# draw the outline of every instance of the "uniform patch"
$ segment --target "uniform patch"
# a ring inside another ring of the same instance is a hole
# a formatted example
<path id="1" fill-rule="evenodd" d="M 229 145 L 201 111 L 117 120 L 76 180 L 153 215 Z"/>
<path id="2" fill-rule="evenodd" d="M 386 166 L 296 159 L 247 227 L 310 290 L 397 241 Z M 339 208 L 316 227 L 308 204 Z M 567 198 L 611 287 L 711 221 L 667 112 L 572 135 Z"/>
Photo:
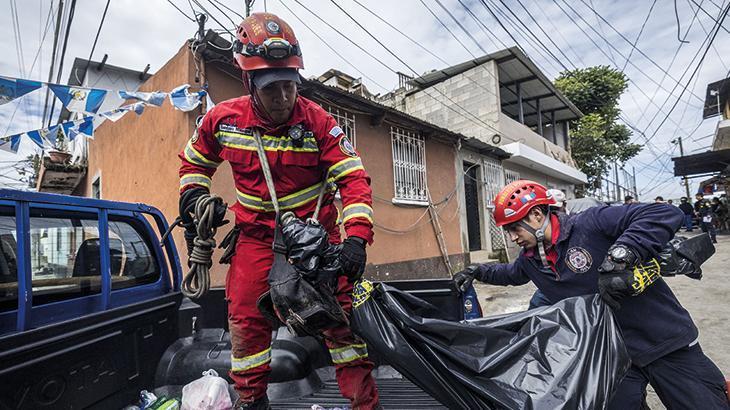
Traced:
<path id="1" fill-rule="evenodd" d="M 339 144 L 340 150 L 345 154 L 351 157 L 357 157 L 358 155 L 355 150 L 354 148 L 346 136 L 344 136 L 340 139 Z"/>
<path id="2" fill-rule="evenodd" d="M 585 273 L 591 268 L 592 264 L 592 258 L 589 252 L 583 248 L 579 247 L 573 247 L 568 249 L 565 261 L 568 268 L 577 273 Z"/>
<path id="3" fill-rule="evenodd" d="M 337 138 L 338 137 L 345 132 L 338 126 L 336 124 L 329 132 L 329 133 L 333 138 Z"/>
<path id="4" fill-rule="evenodd" d="M 238 134 L 251 135 L 251 129 L 247 128 L 240 128 L 232 124 L 220 123 L 218 126 L 219 131 L 238 133 Z"/>

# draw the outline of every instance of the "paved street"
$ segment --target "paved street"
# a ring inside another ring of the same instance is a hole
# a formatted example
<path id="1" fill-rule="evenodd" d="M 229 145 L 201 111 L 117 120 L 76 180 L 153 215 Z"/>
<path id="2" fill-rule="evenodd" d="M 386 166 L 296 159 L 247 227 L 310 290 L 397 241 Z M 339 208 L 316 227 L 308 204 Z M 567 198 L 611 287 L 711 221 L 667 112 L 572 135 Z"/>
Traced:
<path id="1" fill-rule="evenodd" d="M 703 266 L 704 277 L 700 282 L 686 277 L 675 277 L 666 279 L 684 306 L 688 309 L 700 331 L 700 344 L 707 355 L 713 360 L 728 378 L 730 377 L 730 306 L 728 299 L 730 295 L 730 235 L 718 235 L 717 253 Z M 485 315 L 512 312 L 526 309 L 535 287 L 531 283 L 520 287 L 506 287 L 477 284 L 476 289 Z M 653 410 L 665 408 L 650 389 L 648 403 Z"/>

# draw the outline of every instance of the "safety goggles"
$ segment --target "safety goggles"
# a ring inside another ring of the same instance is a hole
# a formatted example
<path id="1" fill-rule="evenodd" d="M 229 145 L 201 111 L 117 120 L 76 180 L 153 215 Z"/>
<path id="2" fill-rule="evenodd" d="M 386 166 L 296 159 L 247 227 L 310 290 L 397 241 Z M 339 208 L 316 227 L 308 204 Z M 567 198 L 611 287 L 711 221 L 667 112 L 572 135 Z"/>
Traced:
<path id="1" fill-rule="evenodd" d="M 266 39 L 261 45 L 255 45 L 250 43 L 245 46 L 240 41 L 236 40 L 233 46 L 233 52 L 248 56 L 257 56 L 266 59 L 277 60 L 286 58 L 292 56 L 297 56 L 302 55 L 298 45 L 293 45 L 283 38 L 275 37 Z"/>

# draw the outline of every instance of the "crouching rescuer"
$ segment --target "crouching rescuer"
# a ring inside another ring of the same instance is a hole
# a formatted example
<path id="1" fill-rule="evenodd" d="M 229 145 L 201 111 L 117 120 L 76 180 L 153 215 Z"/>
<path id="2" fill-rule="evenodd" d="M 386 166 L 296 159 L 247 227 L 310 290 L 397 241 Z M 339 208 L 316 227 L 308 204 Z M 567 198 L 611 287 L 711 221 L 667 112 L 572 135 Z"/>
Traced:
<path id="1" fill-rule="evenodd" d="M 239 25 L 234 49 L 235 63 L 243 70 L 242 79 L 248 95 L 221 102 L 207 113 L 180 155 L 183 164 L 180 169 L 181 217 L 193 210 L 198 199 L 209 192 L 212 176 L 223 161 L 230 162 L 238 200 L 232 207 L 235 213 L 235 231 L 226 240 L 235 242 L 235 251 L 226 254 L 231 264 L 225 281 L 232 346 L 231 373 L 239 396 L 235 409 L 266 409 L 270 407 L 266 393 L 270 371 L 272 324 L 257 307 L 257 300 L 269 290 L 268 276 L 274 259 L 273 245 L 278 211 L 291 212 L 301 220 L 311 217 L 320 203 L 317 220 L 328 231 L 330 243 L 340 243 L 338 212 L 333 202 L 335 189 L 339 189 L 343 205 L 342 220 L 347 237 L 342 244 L 340 259 L 344 275 L 337 279 L 335 297 L 346 313 L 350 313 L 352 283 L 362 275 L 366 261 L 366 245 L 373 241 L 370 180 L 357 153 L 334 119 L 315 103 L 297 94 L 298 70 L 304 67 L 300 46 L 290 26 L 277 16 L 267 13 L 253 13 Z M 365 344 L 345 325 L 322 331 L 336 369 L 336 376 L 341 393 L 350 400 L 353 409 L 379 409 L 379 398 Z M 223 224 L 222 212 L 214 212 L 213 225 Z"/>
<path id="2" fill-rule="evenodd" d="M 575 215 L 551 212 L 555 200 L 545 187 L 533 181 L 519 180 L 504 187 L 494 200 L 494 217 L 497 225 L 504 228 L 512 241 L 522 247 L 519 257 L 511 264 L 471 265 L 454 276 L 456 286 L 464 292 L 474 279 L 494 285 L 522 285 L 532 281 L 551 304 L 573 296 L 597 293 L 612 307 L 633 363 L 609 404 L 608 409 L 640 409 L 649 382 L 666 407 L 672 409 L 698 408 L 707 409 L 729 409 L 724 378 L 720 370 L 703 352 L 698 342 L 698 331 L 690 316 L 661 277 L 656 257 L 682 224 L 684 215 L 675 207 L 661 203 L 594 207 Z"/>

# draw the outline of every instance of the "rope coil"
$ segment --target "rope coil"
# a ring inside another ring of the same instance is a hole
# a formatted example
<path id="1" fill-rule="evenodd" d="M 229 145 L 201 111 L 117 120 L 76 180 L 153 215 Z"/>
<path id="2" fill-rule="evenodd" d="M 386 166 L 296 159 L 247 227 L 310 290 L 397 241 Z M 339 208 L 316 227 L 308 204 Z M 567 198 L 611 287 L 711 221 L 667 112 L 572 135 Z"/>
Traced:
<path id="1" fill-rule="evenodd" d="M 206 194 L 199 197 L 195 205 L 194 220 L 194 225 L 196 229 L 196 236 L 192 242 L 192 249 L 189 253 L 189 257 L 188 261 L 189 269 L 183 279 L 181 288 L 184 295 L 192 299 L 198 299 L 205 295 L 210 289 L 210 269 L 212 266 L 212 257 L 216 244 L 214 237 L 217 230 L 213 224 L 216 206 L 220 206 L 224 203 L 220 196 Z"/>

